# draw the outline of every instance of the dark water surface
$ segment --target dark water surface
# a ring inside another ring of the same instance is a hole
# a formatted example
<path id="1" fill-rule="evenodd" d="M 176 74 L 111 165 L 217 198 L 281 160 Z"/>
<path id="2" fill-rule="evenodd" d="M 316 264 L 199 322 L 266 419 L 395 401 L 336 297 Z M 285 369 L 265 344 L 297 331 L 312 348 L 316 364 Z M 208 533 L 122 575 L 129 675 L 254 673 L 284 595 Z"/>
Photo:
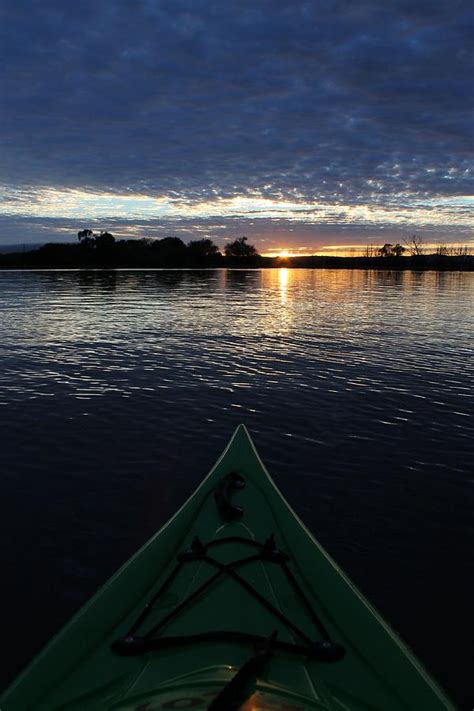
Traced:
<path id="1" fill-rule="evenodd" d="M 474 581 L 473 545 L 474 537 L 473 408 L 474 274 L 465 273 L 281 270 L 257 271 L 57 271 L 0 273 L 0 407 L 2 619 L 2 687 L 82 602 L 172 514 L 208 471 L 238 423 L 246 423 L 264 460 L 283 493 L 314 534 L 464 709 L 472 708 L 474 695 L 471 688 Z"/>

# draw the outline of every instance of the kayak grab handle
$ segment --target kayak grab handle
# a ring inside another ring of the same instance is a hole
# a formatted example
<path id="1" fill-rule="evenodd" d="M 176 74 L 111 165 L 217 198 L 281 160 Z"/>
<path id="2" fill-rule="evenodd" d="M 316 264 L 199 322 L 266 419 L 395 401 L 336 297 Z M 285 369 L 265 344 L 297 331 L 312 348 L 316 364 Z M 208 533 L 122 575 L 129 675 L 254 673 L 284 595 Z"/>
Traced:
<path id="1" fill-rule="evenodd" d="M 245 480 L 241 475 L 235 472 L 230 473 L 221 478 L 214 491 L 214 497 L 220 516 L 226 521 L 233 521 L 239 519 L 243 516 L 244 511 L 242 507 L 234 504 L 230 500 L 231 492 L 245 487 Z"/>

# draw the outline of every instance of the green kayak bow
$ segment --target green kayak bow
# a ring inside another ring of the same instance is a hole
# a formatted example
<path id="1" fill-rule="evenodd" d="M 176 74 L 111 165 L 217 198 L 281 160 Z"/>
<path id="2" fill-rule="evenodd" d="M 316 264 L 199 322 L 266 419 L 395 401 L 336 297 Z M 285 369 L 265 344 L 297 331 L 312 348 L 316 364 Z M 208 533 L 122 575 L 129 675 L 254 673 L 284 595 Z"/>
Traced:
<path id="1" fill-rule="evenodd" d="M 455 708 L 414 657 L 314 539 L 288 505 L 266 471 L 244 426 L 240 426 L 211 472 L 180 510 L 136 555 L 129 560 L 57 636 L 4 693 L 0 701 L 0 711 L 159 711 L 169 709 L 187 709 L 220 711 L 272 709 L 276 711 L 439 711 Z"/>

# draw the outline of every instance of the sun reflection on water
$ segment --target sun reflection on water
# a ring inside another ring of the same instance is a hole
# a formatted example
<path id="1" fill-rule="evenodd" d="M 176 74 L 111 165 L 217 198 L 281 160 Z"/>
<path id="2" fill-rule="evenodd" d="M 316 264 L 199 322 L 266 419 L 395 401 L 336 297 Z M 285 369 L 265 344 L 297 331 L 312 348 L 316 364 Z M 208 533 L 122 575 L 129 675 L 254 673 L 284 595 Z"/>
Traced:
<path id="1" fill-rule="evenodd" d="M 357 569 L 375 570 L 388 549 L 405 562 L 405 586 L 413 579 L 426 580 L 426 595 L 438 584 L 440 547 L 426 545 L 428 541 L 452 540 L 458 553 L 450 570 L 448 555 L 444 561 L 451 581 L 462 570 L 448 602 L 461 621 L 471 609 L 472 581 L 458 561 L 472 559 L 472 350 L 474 345 L 473 274 L 465 272 L 409 272 L 288 269 L 264 270 L 165 270 L 0 272 L 0 408 L 2 412 L 2 475 L 5 519 L 16 535 L 5 539 L 6 569 L 14 569 L 19 558 L 29 577 L 34 580 L 38 557 L 31 547 L 31 529 L 42 531 L 41 565 L 62 574 L 63 567 L 55 562 L 73 552 L 62 594 L 87 596 L 102 580 L 92 580 L 82 571 L 107 569 L 119 541 L 117 564 L 136 528 L 136 548 L 198 482 L 239 422 L 248 424 L 270 468 L 298 504 L 310 529 L 328 533 Z M 11 595 L 11 610 L 22 615 L 31 608 Z M 454 637 L 444 636 L 444 647 L 451 650 Z M 19 512 L 31 526 L 17 526 Z M 16 639 L 17 629 L 12 625 L 9 639 Z M 420 625 L 421 636 L 430 628 L 428 623 Z M 110 538 L 111 529 L 126 534 Z"/>
<path id="2" fill-rule="evenodd" d="M 280 300 L 282 304 L 286 304 L 288 296 L 288 288 L 289 270 L 286 268 L 280 268 L 278 271 L 279 286 L 280 292 Z"/>
<path id="3" fill-rule="evenodd" d="M 0 377 L 4 403 L 11 397 L 37 397 L 59 393 L 77 398 L 96 398 L 115 392 L 127 397 L 139 390 L 156 392 L 177 383 L 210 385 L 214 387 L 246 389 L 266 379 L 305 382 L 311 387 L 323 378 L 338 386 L 337 367 L 348 388 L 378 386 L 374 375 L 360 382 L 368 367 L 379 369 L 383 352 L 384 367 L 399 370 L 396 353 L 406 350 L 404 370 L 413 362 L 419 372 L 419 352 L 412 346 L 420 340 L 419 323 L 424 323 L 424 339 L 435 338 L 443 322 L 443 361 L 453 370 L 465 363 L 466 344 L 461 332 L 469 332 L 468 320 L 474 318 L 468 295 L 471 275 L 463 273 L 432 273 L 338 270 L 300 270 L 283 267 L 269 270 L 74 272 L 40 272 L 33 274 L 3 274 L 2 343 L 6 367 Z M 462 317 L 464 329 L 456 327 Z"/>

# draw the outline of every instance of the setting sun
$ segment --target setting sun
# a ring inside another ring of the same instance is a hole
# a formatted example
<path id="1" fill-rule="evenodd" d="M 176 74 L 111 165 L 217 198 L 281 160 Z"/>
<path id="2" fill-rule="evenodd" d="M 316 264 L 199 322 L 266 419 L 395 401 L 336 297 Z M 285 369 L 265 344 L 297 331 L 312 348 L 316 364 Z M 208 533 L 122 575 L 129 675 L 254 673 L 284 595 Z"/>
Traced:
<path id="1" fill-rule="evenodd" d="M 281 258 L 286 258 L 290 256 L 290 254 L 288 250 L 281 250 L 278 255 Z"/>

